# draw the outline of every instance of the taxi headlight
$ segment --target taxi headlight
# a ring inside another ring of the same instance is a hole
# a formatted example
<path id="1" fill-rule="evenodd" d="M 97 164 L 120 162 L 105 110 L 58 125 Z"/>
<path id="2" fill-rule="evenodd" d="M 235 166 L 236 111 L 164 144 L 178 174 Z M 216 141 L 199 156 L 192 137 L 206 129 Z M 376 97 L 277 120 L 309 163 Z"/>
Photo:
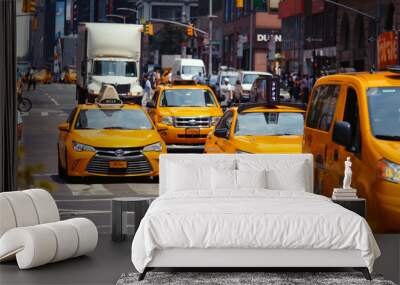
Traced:
<path id="1" fill-rule="evenodd" d="M 152 151 L 157 152 L 161 152 L 162 150 L 162 146 L 161 142 L 157 142 L 157 143 L 152 144 L 144 147 L 143 150 L 145 152 Z"/>
<path id="2" fill-rule="evenodd" d="M 214 125 L 212 126 L 216 125 L 221 117 L 212 117 L 211 120 L 211 125 Z"/>
<path id="3" fill-rule="evenodd" d="M 383 159 L 378 162 L 377 168 L 378 170 L 378 177 L 379 177 L 387 181 L 395 183 L 400 183 L 400 165 L 397 164 L 384 159 Z"/>
<path id="4" fill-rule="evenodd" d="M 169 116 L 165 116 L 161 118 L 161 123 L 168 125 L 172 125 L 173 123 L 173 117 Z"/>
<path id="5" fill-rule="evenodd" d="M 96 151 L 94 147 L 87 145 L 76 142 L 73 142 L 73 150 L 77 152 L 87 151 L 90 152 L 94 152 Z"/>

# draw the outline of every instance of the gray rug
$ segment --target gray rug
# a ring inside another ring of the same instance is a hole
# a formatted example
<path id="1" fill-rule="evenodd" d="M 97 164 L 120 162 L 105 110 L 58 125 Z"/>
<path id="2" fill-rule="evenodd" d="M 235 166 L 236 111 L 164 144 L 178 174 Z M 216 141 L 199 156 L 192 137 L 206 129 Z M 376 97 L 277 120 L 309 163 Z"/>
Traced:
<path id="1" fill-rule="evenodd" d="M 310 284 L 333 285 L 359 285 L 357 284 L 396 285 L 393 282 L 385 280 L 380 276 L 372 275 L 373 281 L 366 280 L 360 272 L 320 272 L 316 273 L 312 272 L 226 272 L 148 272 L 144 280 L 138 282 L 138 273 L 134 273 L 122 274 L 116 285 L 137 285 L 155 284 L 160 285 L 167 284 L 176 285 L 197 284 L 228 285 L 245 285 L 249 284 L 286 285 Z"/>

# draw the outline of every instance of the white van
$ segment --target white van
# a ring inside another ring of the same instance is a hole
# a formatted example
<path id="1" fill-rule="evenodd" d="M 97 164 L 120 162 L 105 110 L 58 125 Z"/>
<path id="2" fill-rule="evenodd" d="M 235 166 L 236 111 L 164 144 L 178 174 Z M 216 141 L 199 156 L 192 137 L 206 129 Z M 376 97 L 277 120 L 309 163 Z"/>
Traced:
<path id="1" fill-rule="evenodd" d="M 173 66 L 172 71 L 172 80 L 191 80 L 195 78 L 196 77 L 202 79 L 204 79 L 205 75 L 205 67 L 204 62 L 200 59 L 196 59 L 182 58 L 180 59 L 176 59 Z"/>
<path id="2" fill-rule="evenodd" d="M 246 101 L 250 100 L 250 96 L 252 85 L 256 79 L 260 76 L 271 76 L 272 78 L 272 74 L 267 72 L 251 71 L 240 71 L 239 74 L 239 80 L 240 80 L 243 91 L 243 96 L 242 101 Z"/>

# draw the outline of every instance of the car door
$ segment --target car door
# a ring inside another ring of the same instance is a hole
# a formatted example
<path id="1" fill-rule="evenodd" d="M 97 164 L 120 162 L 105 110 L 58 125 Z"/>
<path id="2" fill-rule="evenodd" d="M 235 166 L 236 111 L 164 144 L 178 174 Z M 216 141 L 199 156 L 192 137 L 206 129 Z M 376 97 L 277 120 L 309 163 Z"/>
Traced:
<path id="1" fill-rule="evenodd" d="M 335 143 L 332 143 L 333 152 L 329 154 L 328 161 L 328 169 L 332 178 L 332 184 L 325 186 L 331 188 L 338 187 L 342 187 L 344 175 L 344 162 L 348 156 L 351 158 L 352 164 L 352 169 L 353 173 L 352 178 L 352 187 L 358 189 L 358 195 L 371 201 L 375 199 L 374 194 L 368 191 L 376 176 L 376 174 L 371 167 L 362 161 L 366 159 L 363 154 L 363 145 L 361 132 L 366 126 L 361 126 L 359 100 L 362 91 L 350 84 L 346 86 L 343 111 L 339 112 L 338 121 L 344 121 L 349 123 L 351 127 L 351 143 L 350 147 L 341 146 Z M 369 203 L 369 208 L 375 203 Z"/>
<path id="2" fill-rule="evenodd" d="M 60 130 L 59 133 L 59 137 L 58 148 L 61 165 L 62 164 L 65 168 L 66 164 L 66 160 L 65 162 L 66 154 L 66 143 L 68 139 L 69 135 L 69 132 Z M 74 119 L 77 113 L 78 108 L 74 108 L 69 115 L 67 119 L 67 123 L 69 124 L 69 130 L 73 129 L 72 128 L 72 125 L 74 121 Z"/>
<path id="3" fill-rule="evenodd" d="M 159 90 L 156 90 L 151 100 L 151 103 L 152 101 L 155 107 L 156 108 L 146 108 L 148 113 L 150 117 L 154 123 L 155 125 L 156 123 L 156 113 L 158 100 L 160 92 Z"/>
<path id="4" fill-rule="evenodd" d="M 233 111 L 227 111 L 216 128 L 224 128 L 228 129 L 228 136 L 223 138 L 219 137 L 217 138 L 215 142 L 216 148 L 217 148 L 219 153 L 235 153 L 235 149 L 233 145 L 231 140 L 232 132 L 231 128 L 234 116 L 234 115 Z"/>
<path id="5" fill-rule="evenodd" d="M 312 153 L 314 157 L 314 192 L 318 194 L 323 194 L 327 196 L 331 195 L 328 188 L 323 186 L 331 179 L 326 165 L 329 147 L 331 143 L 333 121 L 336 113 L 336 107 L 341 91 L 341 85 L 337 84 L 324 84 L 316 87 L 313 92 L 307 116 L 304 135 L 303 152 L 306 153 Z"/>

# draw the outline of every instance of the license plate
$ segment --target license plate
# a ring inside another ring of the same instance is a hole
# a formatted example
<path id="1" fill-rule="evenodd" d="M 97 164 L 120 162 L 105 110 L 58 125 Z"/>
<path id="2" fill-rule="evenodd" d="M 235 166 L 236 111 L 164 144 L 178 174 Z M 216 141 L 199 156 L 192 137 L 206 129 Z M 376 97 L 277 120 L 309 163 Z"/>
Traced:
<path id="1" fill-rule="evenodd" d="M 109 163 L 109 167 L 112 168 L 127 168 L 127 161 L 118 161 L 114 160 L 116 161 L 110 161 Z"/>
<path id="2" fill-rule="evenodd" d="M 199 135 L 200 133 L 200 129 L 198 128 L 187 128 L 186 131 L 186 135 Z"/>

